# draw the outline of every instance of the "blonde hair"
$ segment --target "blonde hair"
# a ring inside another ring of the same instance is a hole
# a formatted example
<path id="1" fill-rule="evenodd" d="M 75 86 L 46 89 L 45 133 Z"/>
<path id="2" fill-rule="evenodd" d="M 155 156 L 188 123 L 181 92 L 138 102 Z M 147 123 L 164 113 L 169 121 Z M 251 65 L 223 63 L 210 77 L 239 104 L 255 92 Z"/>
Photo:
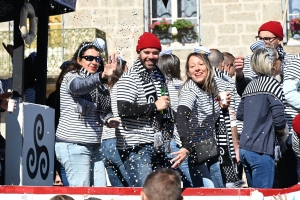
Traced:
<path id="1" fill-rule="evenodd" d="M 253 71 L 258 75 L 272 75 L 272 67 L 275 63 L 278 57 L 278 54 L 275 48 L 271 47 L 269 48 L 265 48 L 257 49 L 253 54 L 251 57 L 250 64 L 252 68 Z"/>
<path id="2" fill-rule="evenodd" d="M 203 85 L 205 91 L 209 93 L 209 94 L 213 94 L 215 93 L 214 76 L 214 71 L 212 66 L 211 65 L 207 56 L 203 54 L 194 52 L 195 53 L 190 53 L 187 58 L 185 67 L 186 73 L 187 78 L 184 84 L 183 85 L 191 79 L 188 74 L 189 70 L 189 59 L 193 56 L 197 57 L 202 60 L 207 69 L 208 74 Z"/>

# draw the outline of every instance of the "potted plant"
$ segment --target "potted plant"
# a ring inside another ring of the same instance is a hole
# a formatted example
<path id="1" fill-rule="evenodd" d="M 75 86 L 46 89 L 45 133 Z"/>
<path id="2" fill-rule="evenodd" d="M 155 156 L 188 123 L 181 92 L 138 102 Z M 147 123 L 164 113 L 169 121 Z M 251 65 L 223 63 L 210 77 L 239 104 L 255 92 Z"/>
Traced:
<path id="1" fill-rule="evenodd" d="M 173 25 L 169 22 L 165 20 L 167 19 L 163 18 L 162 19 L 161 21 L 157 21 L 150 25 L 151 30 L 152 28 L 152 33 L 154 34 L 160 39 L 161 43 L 171 43 L 172 41 L 172 35 L 169 31 L 169 28 Z"/>
<path id="2" fill-rule="evenodd" d="M 177 36 L 179 42 L 186 43 L 192 43 L 196 41 L 197 37 L 196 32 L 195 34 L 194 29 L 195 23 L 194 25 L 191 21 L 184 19 L 178 19 L 171 25 L 176 28 L 178 33 Z"/>
<path id="3" fill-rule="evenodd" d="M 300 31 L 300 18 L 295 18 L 291 20 L 290 23 L 290 27 L 291 31 Z"/>

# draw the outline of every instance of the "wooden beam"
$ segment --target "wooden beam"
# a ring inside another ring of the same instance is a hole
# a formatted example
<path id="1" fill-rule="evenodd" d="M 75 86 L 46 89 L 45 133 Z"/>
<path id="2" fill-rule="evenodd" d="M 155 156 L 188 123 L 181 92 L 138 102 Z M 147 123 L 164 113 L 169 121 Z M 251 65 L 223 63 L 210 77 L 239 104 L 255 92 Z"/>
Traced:
<path id="1" fill-rule="evenodd" d="M 39 12 L 38 19 L 37 40 L 37 58 L 36 69 L 37 73 L 36 84 L 36 94 L 35 103 L 45 105 L 46 103 L 46 96 L 47 74 L 47 67 L 48 35 L 48 31 L 49 9 L 50 9 L 49 4 L 50 0 L 42 0 L 44 1 L 39 1 L 39 11 L 43 12 Z"/>

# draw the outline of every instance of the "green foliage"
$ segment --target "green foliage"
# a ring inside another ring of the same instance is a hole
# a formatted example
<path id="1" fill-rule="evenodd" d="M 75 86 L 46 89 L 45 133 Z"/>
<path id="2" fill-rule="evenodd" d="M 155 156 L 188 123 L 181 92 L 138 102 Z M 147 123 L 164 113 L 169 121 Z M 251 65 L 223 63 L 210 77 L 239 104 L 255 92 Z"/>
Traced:
<path id="1" fill-rule="evenodd" d="M 193 28 L 195 26 L 192 22 L 185 19 L 179 19 L 175 21 L 172 25 L 172 27 L 176 27 L 177 29 L 178 30 L 188 28 Z"/>

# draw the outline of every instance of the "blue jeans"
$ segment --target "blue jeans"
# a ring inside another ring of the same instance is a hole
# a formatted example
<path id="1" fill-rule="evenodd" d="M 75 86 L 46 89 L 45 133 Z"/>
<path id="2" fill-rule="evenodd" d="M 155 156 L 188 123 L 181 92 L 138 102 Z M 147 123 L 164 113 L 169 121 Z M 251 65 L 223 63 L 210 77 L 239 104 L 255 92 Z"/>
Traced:
<path id="1" fill-rule="evenodd" d="M 218 159 L 220 158 L 217 158 L 219 157 L 215 158 L 207 162 L 207 165 L 209 169 L 212 180 L 214 184 L 215 188 L 223 188 L 225 187 L 224 184 L 221 172 L 220 163 Z"/>
<path id="2" fill-rule="evenodd" d="M 170 164 L 166 155 L 164 152 L 158 152 L 153 145 L 154 144 L 140 144 L 139 146 L 135 146 L 134 148 L 127 149 L 123 151 L 119 151 L 121 157 L 125 165 L 127 170 L 129 173 L 130 181 L 130 185 L 133 187 L 142 187 L 148 175 L 154 170 L 160 168 L 169 168 Z"/>
<path id="3" fill-rule="evenodd" d="M 298 183 L 300 183 L 300 157 L 298 156 L 296 156 L 297 162 L 297 173 L 298 179 Z"/>
<path id="4" fill-rule="evenodd" d="M 119 152 L 116 148 L 116 138 L 112 138 L 114 139 L 106 139 L 102 141 L 102 156 L 104 164 L 106 168 L 109 179 L 112 186 L 121 187 L 127 186 L 126 187 L 130 186 L 130 183 L 129 176 L 126 170 L 123 162 L 120 157 Z"/>
<path id="5" fill-rule="evenodd" d="M 177 170 L 178 170 L 181 175 L 182 183 L 183 181 L 183 187 L 193 187 L 188 165 L 188 159 L 185 159 L 181 164 Z M 180 148 L 173 139 L 170 143 L 171 150 L 172 152 L 176 152 L 180 150 Z M 172 156 L 169 154 L 167 154 L 169 159 L 172 159 Z"/>
<path id="6" fill-rule="evenodd" d="M 215 187 L 213 182 L 212 179 L 211 175 L 207 166 L 206 163 L 200 165 L 195 162 L 197 155 L 196 157 L 195 152 L 193 152 L 189 155 L 188 160 L 188 165 L 191 178 L 193 187 L 202 187 L 213 188 Z"/>
<path id="7" fill-rule="evenodd" d="M 102 161 L 101 154 L 102 156 L 100 144 L 90 145 L 81 145 L 72 143 L 60 142 L 56 142 L 55 147 L 55 151 L 57 159 L 65 169 L 68 182 L 70 186 L 106 186 L 106 177 L 104 165 Z"/>
<path id="8" fill-rule="evenodd" d="M 249 187 L 258 188 L 272 188 L 273 186 L 275 170 L 275 162 L 274 157 L 266 154 L 262 154 L 254 152 L 240 148 L 240 159 L 245 171 Z"/>

